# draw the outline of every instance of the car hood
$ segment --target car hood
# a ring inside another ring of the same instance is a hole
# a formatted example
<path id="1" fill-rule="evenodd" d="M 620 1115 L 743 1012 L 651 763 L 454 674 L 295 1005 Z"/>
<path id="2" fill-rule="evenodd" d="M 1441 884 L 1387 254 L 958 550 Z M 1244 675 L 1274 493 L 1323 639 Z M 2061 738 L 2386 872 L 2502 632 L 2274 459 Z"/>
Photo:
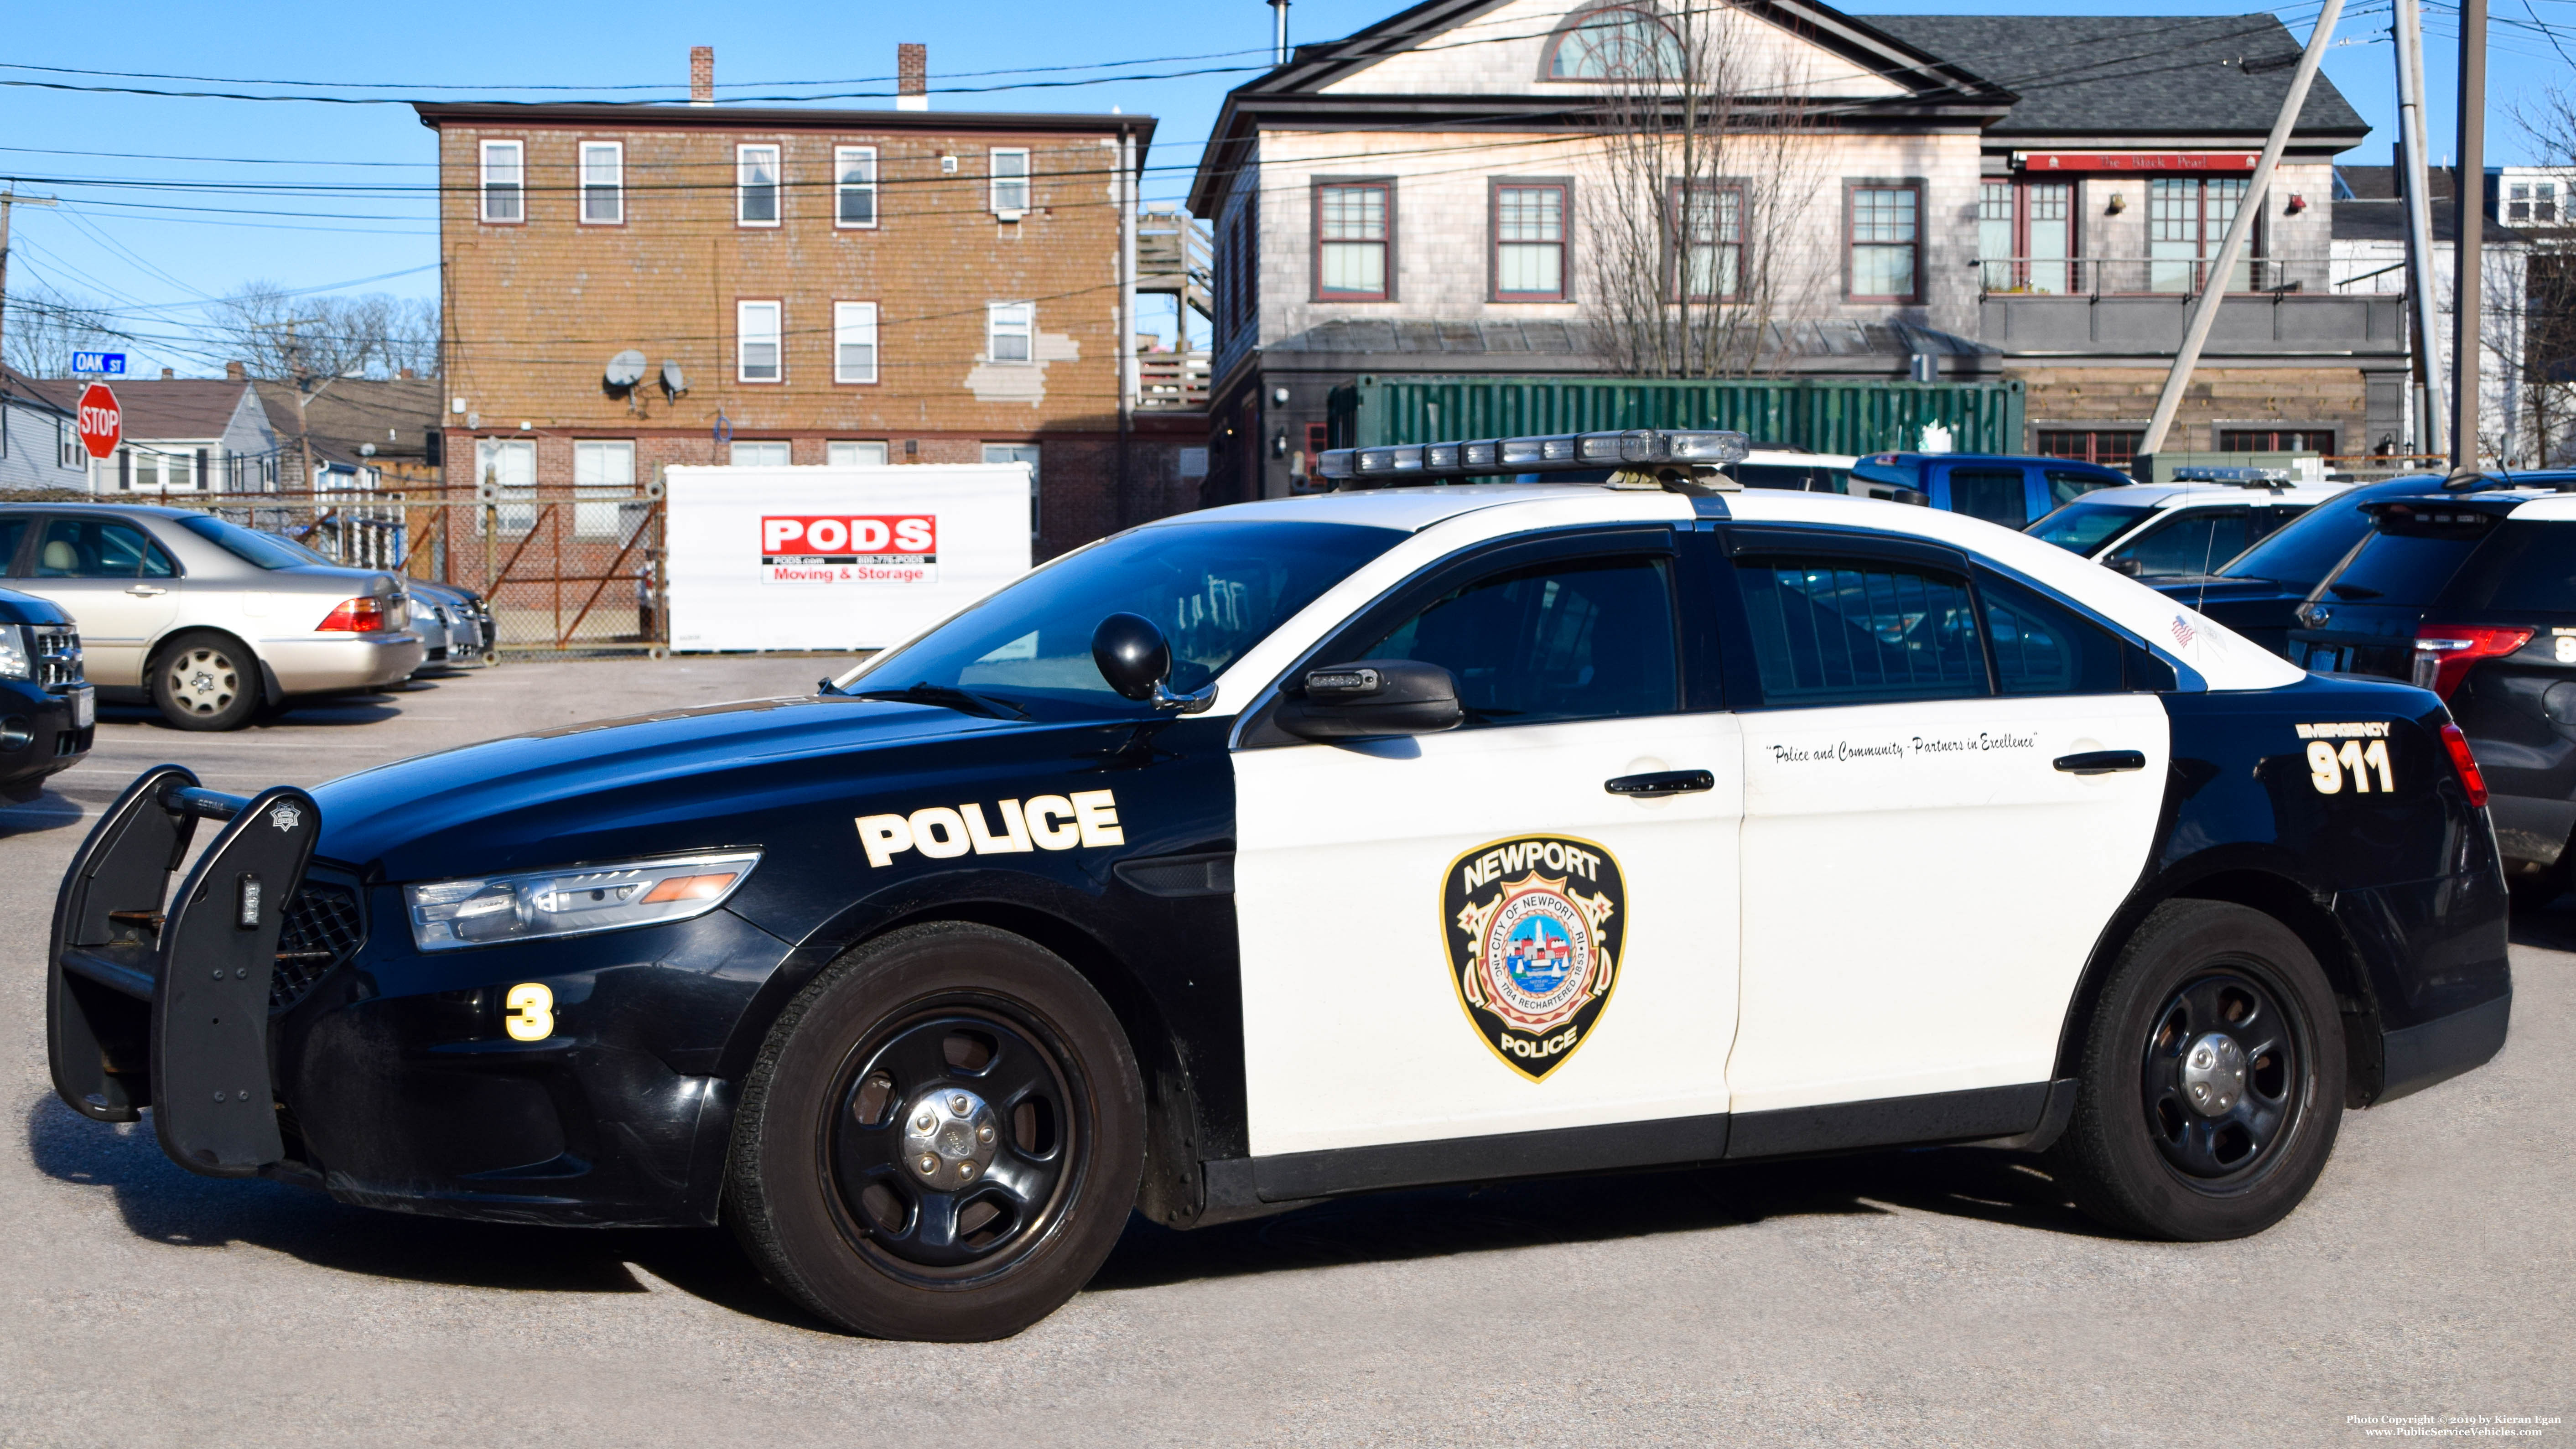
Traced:
<path id="1" fill-rule="evenodd" d="M 56 604 L 40 597 L 0 588 L 0 623 L 56 625 L 70 623 L 70 616 Z"/>
<path id="2" fill-rule="evenodd" d="M 731 819 L 756 819 L 779 808 L 848 794 L 857 778 L 902 769 L 912 748 L 1025 726 L 913 703 L 806 697 L 737 702 L 531 733 L 423 756 L 344 777 L 314 790 L 325 823 L 318 853 L 385 879 L 411 880 L 539 868 L 572 861 L 700 848 Z"/>

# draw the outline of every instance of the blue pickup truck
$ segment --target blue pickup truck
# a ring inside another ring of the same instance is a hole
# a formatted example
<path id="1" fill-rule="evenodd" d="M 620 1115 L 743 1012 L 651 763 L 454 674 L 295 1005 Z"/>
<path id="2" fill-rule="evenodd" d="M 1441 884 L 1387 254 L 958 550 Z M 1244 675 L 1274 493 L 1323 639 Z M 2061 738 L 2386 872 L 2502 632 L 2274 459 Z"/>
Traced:
<path id="1" fill-rule="evenodd" d="M 1851 469 L 1853 478 L 1922 492 L 1933 508 L 1957 512 L 2018 530 L 2086 492 L 2135 482 L 2130 476 L 2103 466 L 2055 457 L 1960 454 L 1882 453 L 1860 458 Z"/>

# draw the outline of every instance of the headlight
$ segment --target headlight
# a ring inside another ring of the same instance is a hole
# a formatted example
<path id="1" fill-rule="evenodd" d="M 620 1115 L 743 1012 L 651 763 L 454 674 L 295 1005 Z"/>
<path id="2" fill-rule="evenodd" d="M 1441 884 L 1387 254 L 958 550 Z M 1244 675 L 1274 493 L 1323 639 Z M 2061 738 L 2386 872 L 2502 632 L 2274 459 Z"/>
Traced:
<path id="1" fill-rule="evenodd" d="M 417 884 L 403 888 L 416 946 L 427 952 L 506 941 L 575 935 L 683 920 L 714 910 L 738 888 L 761 858 L 759 851 L 590 865 L 555 870 Z"/>
<path id="2" fill-rule="evenodd" d="M 0 623 L 0 679 L 25 680 L 32 678 L 31 660 L 25 644 L 24 631 L 17 625 Z"/>

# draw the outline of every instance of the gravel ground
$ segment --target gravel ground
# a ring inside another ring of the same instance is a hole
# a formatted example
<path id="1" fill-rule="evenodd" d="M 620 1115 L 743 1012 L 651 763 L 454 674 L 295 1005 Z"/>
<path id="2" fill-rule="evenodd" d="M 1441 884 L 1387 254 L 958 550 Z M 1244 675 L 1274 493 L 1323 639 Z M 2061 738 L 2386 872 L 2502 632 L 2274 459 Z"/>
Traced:
<path id="1" fill-rule="evenodd" d="M 2576 1062 L 2576 899 L 2517 926 L 2514 1036 L 2486 1069 L 2347 1121 L 2336 1155 L 2310 1202 L 2274 1231 L 2244 1242 L 2181 1247 L 2108 1238 L 2071 1211 L 2026 1160 L 1952 1150 L 1389 1195 L 1185 1235 L 1136 1224 L 1088 1292 L 1014 1341 L 962 1347 L 878 1343 L 825 1332 L 762 1285 L 719 1232 L 590 1232 L 465 1224 L 360 1210 L 278 1184 L 199 1179 L 163 1159 L 148 1131 L 89 1124 L 54 1101 L 44 1065 L 41 955 L 56 881 L 92 817 L 143 766 L 176 759 L 222 790 L 319 781 L 368 765 L 524 728 L 808 688 L 822 660 L 511 663 L 217 737 L 172 732 L 143 710 L 106 710 L 95 754 L 37 803 L 0 810 L 0 1014 L 0 1107 L 24 1118 L 0 1165 L 0 1445 L 339 1444 L 877 1442 L 998 1432 L 1027 1443 L 1638 1444 L 2349 1444 L 2366 1438 L 2354 1416 L 2576 1415 Z M 2571 1422 L 2542 1425 L 2543 1443 L 2576 1438 Z"/>

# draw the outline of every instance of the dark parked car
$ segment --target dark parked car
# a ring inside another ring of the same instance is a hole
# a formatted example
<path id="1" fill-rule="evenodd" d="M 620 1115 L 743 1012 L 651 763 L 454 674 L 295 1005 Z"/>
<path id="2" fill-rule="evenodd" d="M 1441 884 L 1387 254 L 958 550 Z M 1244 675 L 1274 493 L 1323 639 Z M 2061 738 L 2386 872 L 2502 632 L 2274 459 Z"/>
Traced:
<path id="1" fill-rule="evenodd" d="M 2358 486 L 2288 522 L 2209 575 L 2145 579 L 2151 586 L 2277 653 L 2287 655 L 2296 613 L 2312 591 L 2371 532 L 2371 515 L 2361 506 L 2382 499 L 2418 496 L 2442 490 L 2440 475 L 2412 475 Z M 2540 478 L 2546 486 L 2576 479 L 2576 473 L 2515 476 L 2519 479 Z"/>
<path id="2" fill-rule="evenodd" d="M 94 732 L 95 695 L 84 677 L 79 636 L 68 614 L 43 598 L 0 588 L 0 795 L 15 801 L 33 800 L 42 792 L 44 779 L 77 763 L 90 750 Z"/>
<path id="3" fill-rule="evenodd" d="M 1851 469 L 1854 479 L 1922 492 L 1931 506 L 2019 529 L 2091 491 L 2132 484 L 2130 476 L 2099 465 L 2055 457 L 1958 454 L 1882 453 L 1861 458 Z"/>
<path id="4" fill-rule="evenodd" d="M 2486 772 L 2494 828 L 2517 901 L 2544 904 L 2570 885 L 2569 837 L 2576 832 L 2576 477 L 2555 492 L 2528 487 L 2378 500 L 2368 505 L 2372 530 L 2305 603 L 2290 638 L 2289 659 L 2315 672 L 2372 675 L 2410 681 L 2443 696 Z M 2337 751 L 2319 740 L 2309 753 Z"/>

